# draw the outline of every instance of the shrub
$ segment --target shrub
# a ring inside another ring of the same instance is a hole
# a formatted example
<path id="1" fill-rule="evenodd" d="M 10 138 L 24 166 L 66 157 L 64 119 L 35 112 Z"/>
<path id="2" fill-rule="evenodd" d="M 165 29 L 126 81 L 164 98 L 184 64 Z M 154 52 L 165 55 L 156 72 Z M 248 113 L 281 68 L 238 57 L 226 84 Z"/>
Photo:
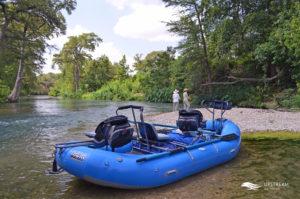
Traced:
<path id="1" fill-rule="evenodd" d="M 82 95 L 82 98 L 86 99 L 105 100 L 114 100 L 119 101 L 117 100 L 134 101 L 140 101 L 144 100 L 144 96 L 139 93 L 139 84 L 137 81 L 133 81 L 129 79 L 125 79 L 127 80 L 116 80 L 108 82 L 98 90 L 94 92 L 88 93 Z"/>
<path id="2" fill-rule="evenodd" d="M 10 88 L 6 85 L 2 84 L 2 80 L 0 80 L 0 102 L 4 102 L 6 98 L 10 93 L 11 92 Z"/>
<path id="3" fill-rule="evenodd" d="M 195 93 L 196 97 L 193 98 L 193 103 L 200 104 L 202 100 L 206 99 L 219 100 L 228 101 L 232 103 L 232 104 L 236 106 L 247 107 L 255 107 L 264 108 L 265 106 L 263 102 L 265 97 L 265 92 L 261 86 L 255 86 L 244 83 L 240 84 L 228 86 L 217 86 L 213 88 L 213 91 L 211 95 L 201 93 Z"/>
<path id="4" fill-rule="evenodd" d="M 147 101 L 159 103 L 166 102 L 172 102 L 172 95 L 173 89 L 169 88 L 164 88 L 160 89 L 154 89 L 148 93 L 147 92 L 146 97 Z"/>

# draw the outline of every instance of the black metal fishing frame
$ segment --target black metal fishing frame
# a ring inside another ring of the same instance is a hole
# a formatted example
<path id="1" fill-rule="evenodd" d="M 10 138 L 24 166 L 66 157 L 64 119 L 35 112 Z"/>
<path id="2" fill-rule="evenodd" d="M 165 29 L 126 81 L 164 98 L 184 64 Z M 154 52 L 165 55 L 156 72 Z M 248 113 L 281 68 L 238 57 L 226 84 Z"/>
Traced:
<path id="1" fill-rule="evenodd" d="M 146 132 L 145 129 L 145 125 L 143 125 L 144 123 L 143 113 L 144 107 L 142 106 L 130 105 L 126 105 L 124 106 L 118 107 L 116 111 L 116 115 L 118 115 L 118 111 L 121 110 L 127 109 L 131 109 L 132 111 L 134 122 L 136 128 L 137 136 L 137 140 L 139 141 L 141 137 L 142 139 L 141 133 L 137 125 L 138 122 L 137 122 L 134 109 L 139 109 L 140 111 L 140 120 L 141 120 L 140 122 L 142 125 L 144 132 Z M 150 149 L 149 140 L 147 134 L 145 133 L 147 143 L 147 147 L 148 151 Z"/>
<path id="2" fill-rule="evenodd" d="M 221 110 L 221 115 L 219 127 L 221 128 L 217 129 L 220 131 L 222 128 L 223 118 L 223 114 L 224 114 L 226 110 L 230 110 L 231 109 L 231 105 L 228 101 L 214 100 L 204 100 L 201 102 L 201 106 L 206 109 L 211 113 L 212 113 L 213 128 L 215 131 L 215 109 L 217 109 Z M 209 106 L 206 106 L 207 103 L 209 103 Z M 212 108 L 212 110 L 209 109 Z"/>

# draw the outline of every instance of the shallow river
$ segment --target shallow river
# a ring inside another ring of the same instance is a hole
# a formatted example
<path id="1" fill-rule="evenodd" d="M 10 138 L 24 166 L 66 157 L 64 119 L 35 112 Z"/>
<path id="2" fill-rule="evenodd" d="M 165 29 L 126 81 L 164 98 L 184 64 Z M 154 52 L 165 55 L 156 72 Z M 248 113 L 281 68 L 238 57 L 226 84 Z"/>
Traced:
<path id="1" fill-rule="evenodd" d="M 81 133 L 85 131 L 93 131 L 99 122 L 105 118 L 114 115 L 116 107 L 128 104 L 130 102 L 118 102 L 67 100 L 44 97 L 34 97 L 36 98 L 23 99 L 18 104 L 0 104 L 0 198 L 77 198 L 210 198 L 297 198 L 300 194 L 300 141 L 251 141 L 243 142 L 240 153 L 234 160 L 168 185 L 152 189 L 142 190 L 121 190 L 103 187 L 91 184 L 65 173 L 58 175 L 46 175 L 45 170 L 51 167 L 53 144 L 71 140 L 88 140 Z M 145 109 L 145 115 L 155 114 L 172 110 L 171 104 L 157 104 L 136 102 L 135 105 L 143 105 Z M 250 182 L 260 186 L 257 190 L 249 190 L 241 185 L 245 182 Z"/>

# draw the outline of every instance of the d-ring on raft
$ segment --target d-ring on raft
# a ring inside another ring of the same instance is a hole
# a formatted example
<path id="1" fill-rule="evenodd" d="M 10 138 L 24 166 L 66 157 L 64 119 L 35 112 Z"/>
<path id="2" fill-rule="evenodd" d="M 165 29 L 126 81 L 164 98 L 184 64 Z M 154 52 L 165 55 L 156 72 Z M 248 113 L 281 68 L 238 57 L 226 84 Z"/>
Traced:
<path id="1" fill-rule="evenodd" d="M 212 100 L 205 100 L 201 104 L 213 114 L 213 120 L 203 120 L 201 112 L 196 110 L 186 111 L 180 111 L 176 126 L 165 125 L 161 124 L 151 124 L 144 122 L 143 115 L 143 107 L 139 106 L 131 105 L 119 107 L 116 112 L 116 116 L 110 118 L 100 123 L 94 133 L 86 133 L 87 136 L 94 139 L 82 142 L 71 142 L 55 144 L 55 156 L 52 169 L 49 173 L 54 174 L 62 172 L 64 170 L 73 175 L 85 180 L 99 185 L 118 188 L 129 189 L 141 189 L 161 186 L 178 180 L 230 160 L 238 154 L 241 143 L 241 135 L 240 130 L 237 125 L 230 121 L 222 118 L 225 111 L 231 109 L 231 105 L 227 102 Z M 132 109 L 133 121 L 128 121 L 126 117 L 117 113 L 125 109 Z M 221 110 L 221 118 L 214 120 L 215 109 Z M 135 109 L 138 109 L 140 113 L 140 120 L 136 121 Z M 164 130 L 158 131 L 155 126 L 164 127 Z"/>

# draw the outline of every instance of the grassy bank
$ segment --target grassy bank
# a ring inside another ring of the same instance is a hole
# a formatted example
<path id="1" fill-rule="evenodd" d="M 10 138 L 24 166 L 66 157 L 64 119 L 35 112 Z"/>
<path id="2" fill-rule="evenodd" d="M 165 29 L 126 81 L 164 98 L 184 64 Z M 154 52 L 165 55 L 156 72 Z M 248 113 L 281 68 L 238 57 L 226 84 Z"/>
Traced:
<path id="1" fill-rule="evenodd" d="M 260 131 L 256 132 L 246 132 L 242 134 L 242 140 L 248 141 L 255 140 L 295 140 L 300 141 L 300 132 L 281 131 Z"/>

